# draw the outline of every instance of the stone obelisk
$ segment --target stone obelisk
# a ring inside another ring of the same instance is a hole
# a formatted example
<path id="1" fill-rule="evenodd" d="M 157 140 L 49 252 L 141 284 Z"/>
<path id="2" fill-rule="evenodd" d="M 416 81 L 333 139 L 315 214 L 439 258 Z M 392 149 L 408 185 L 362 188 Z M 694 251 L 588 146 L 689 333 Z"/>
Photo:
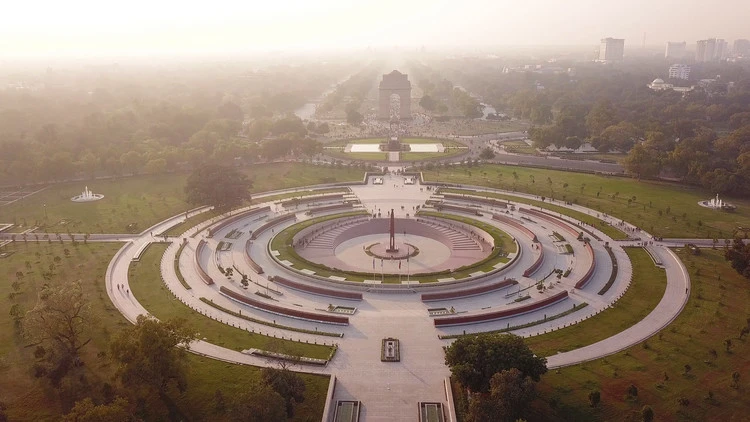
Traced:
<path id="1" fill-rule="evenodd" d="M 395 245 L 395 222 L 394 211 L 395 210 L 391 209 L 390 214 L 390 223 L 389 236 L 390 236 L 389 243 L 389 248 L 385 252 L 394 253 L 398 251 Z"/>

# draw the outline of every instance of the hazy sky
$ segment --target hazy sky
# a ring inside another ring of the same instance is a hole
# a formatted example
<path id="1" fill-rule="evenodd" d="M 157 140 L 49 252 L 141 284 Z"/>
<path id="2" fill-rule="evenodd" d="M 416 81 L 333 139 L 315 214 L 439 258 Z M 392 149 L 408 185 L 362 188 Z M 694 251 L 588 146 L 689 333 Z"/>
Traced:
<path id="1" fill-rule="evenodd" d="M 59 55 L 78 54 L 109 55 L 163 52 L 223 52 L 304 49 L 343 49 L 385 46 L 528 45 L 596 45 L 599 39 L 607 36 L 626 38 L 626 48 L 640 46 L 645 31 L 648 45 L 662 44 L 666 41 L 686 41 L 692 47 L 696 40 L 711 37 L 728 39 L 750 38 L 750 0 L 450 0 L 286 0 L 206 1 L 141 0 L 121 1 L 102 0 L 32 1 L 13 0 L 4 3 L 0 12 L 0 55 Z"/>

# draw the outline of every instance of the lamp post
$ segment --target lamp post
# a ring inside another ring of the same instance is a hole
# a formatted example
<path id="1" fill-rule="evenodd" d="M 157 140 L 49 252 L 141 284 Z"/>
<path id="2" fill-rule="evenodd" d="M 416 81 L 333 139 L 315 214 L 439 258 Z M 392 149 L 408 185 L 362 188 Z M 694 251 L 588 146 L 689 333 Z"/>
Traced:
<path id="1" fill-rule="evenodd" d="M 45 220 L 49 219 L 48 218 L 47 213 L 46 203 L 44 204 L 43 205 L 45 216 Z"/>

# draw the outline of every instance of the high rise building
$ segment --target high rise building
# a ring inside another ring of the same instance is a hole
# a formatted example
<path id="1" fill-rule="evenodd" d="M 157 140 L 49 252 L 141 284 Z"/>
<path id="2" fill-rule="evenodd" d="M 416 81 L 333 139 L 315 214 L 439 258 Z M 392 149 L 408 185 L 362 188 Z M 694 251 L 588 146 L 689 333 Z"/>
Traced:
<path id="1" fill-rule="evenodd" d="M 666 47 L 665 54 L 665 58 L 672 58 L 681 59 L 685 57 L 686 49 L 686 42 L 667 42 Z"/>
<path id="2" fill-rule="evenodd" d="M 622 61 L 624 54 L 624 39 L 617 39 L 608 37 L 601 40 L 599 55 L 599 61 L 604 61 L 608 62 L 613 61 Z"/>
<path id="3" fill-rule="evenodd" d="M 674 64 L 669 68 L 669 72 L 668 74 L 670 79 L 679 79 L 688 80 L 691 70 L 690 66 L 683 64 Z"/>
<path id="4" fill-rule="evenodd" d="M 696 57 L 696 61 L 701 62 L 706 62 L 725 59 L 728 54 L 727 42 L 723 39 L 709 38 L 709 39 L 697 41 Z"/>
<path id="5" fill-rule="evenodd" d="M 737 56 L 750 57 L 750 40 L 744 39 L 738 39 L 734 41 L 733 48 L 733 55 Z"/>

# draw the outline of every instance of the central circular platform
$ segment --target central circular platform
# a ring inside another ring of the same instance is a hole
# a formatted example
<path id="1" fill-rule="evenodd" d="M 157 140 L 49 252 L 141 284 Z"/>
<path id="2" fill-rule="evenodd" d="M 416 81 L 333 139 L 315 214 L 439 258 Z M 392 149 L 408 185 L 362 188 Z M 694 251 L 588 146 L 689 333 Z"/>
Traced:
<path id="1" fill-rule="evenodd" d="M 365 248 L 366 252 L 377 258 L 393 260 L 402 260 L 416 255 L 419 253 L 419 249 L 412 244 L 395 241 L 395 250 L 389 250 L 389 241 L 387 238 L 386 241 L 373 244 Z"/>
<path id="2" fill-rule="evenodd" d="M 439 219 L 398 218 L 394 220 L 396 251 L 389 251 L 390 241 L 390 218 L 355 218 L 328 220 L 299 231 L 294 237 L 295 252 L 303 259 L 317 265 L 355 273 L 412 274 L 425 274 L 449 271 L 473 265 L 488 257 L 493 250 L 494 242 L 491 235 L 470 225 Z"/>

